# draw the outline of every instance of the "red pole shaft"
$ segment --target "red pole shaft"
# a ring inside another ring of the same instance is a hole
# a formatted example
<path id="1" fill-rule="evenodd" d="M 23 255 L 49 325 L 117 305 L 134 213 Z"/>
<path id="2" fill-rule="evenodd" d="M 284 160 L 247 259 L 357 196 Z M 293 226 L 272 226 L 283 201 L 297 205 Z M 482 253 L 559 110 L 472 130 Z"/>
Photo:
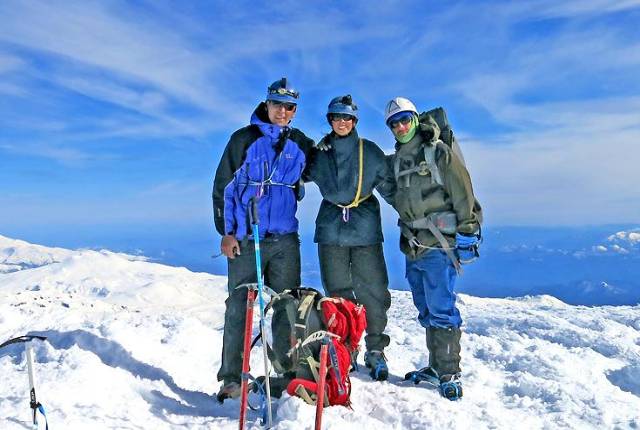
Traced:
<path id="1" fill-rule="evenodd" d="M 246 316 L 244 336 L 243 353 L 241 388 L 241 398 L 239 424 L 239 430 L 244 430 L 246 418 L 246 413 L 248 401 L 248 377 L 250 356 L 252 328 L 253 326 L 253 310 L 256 293 L 254 289 L 249 289 L 247 295 Z"/>
<path id="2" fill-rule="evenodd" d="M 317 392 L 316 407 L 316 411 L 315 430 L 321 430 L 322 415 L 323 411 L 324 403 L 327 367 L 327 362 L 328 344 L 322 344 L 320 354 L 320 359 L 319 378 Z"/>

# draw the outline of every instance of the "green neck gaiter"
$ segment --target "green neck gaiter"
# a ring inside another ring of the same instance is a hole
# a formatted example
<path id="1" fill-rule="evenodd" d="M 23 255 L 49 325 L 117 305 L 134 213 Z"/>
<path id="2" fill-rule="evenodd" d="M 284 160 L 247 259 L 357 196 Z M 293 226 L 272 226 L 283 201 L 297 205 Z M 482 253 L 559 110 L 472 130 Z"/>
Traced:
<path id="1" fill-rule="evenodd" d="M 413 115 L 409 131 L 404 135 L 402 136 L 398 136 L 395 132 L 395 130 L 393 133 L 397 141 L 404 144 L 405 143 L 409 142 L 415 135 L 417 130 L 418 124 L 418 120 L 417 116 Z"/>

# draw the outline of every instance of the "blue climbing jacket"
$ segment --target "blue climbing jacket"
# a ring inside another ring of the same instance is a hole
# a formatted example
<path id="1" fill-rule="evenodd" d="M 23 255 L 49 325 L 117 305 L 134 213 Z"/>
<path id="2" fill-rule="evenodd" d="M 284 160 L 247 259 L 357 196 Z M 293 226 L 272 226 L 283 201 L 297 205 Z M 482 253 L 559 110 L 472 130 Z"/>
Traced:
<path id="1" fill-rule="evenodd" d="M 251 234 L 248 216 L 251 198 L 258 197 L 259 234 L 263 238 L 269 234 L 285 234 L 298 232 L 298 222 L 296 216 L 299 181 L 306 164 L 307 155 L 314 142 L 297 129 L 271 124 L 268 120 L 264 103 L 261 103 L 252 114 L 250 125 L 237 131 L 231 136 L 216 172 L 213 194 L 214 214 L 217 229 L 220 234 L 232 234 L 239 240 Z"/>

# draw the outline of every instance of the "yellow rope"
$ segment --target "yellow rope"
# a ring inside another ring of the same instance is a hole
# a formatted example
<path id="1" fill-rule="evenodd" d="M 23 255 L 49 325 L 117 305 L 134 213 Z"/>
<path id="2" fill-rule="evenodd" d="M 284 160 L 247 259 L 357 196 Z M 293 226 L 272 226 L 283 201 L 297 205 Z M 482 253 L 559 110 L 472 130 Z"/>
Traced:
<path id="1" fill-rule="evenodd" d="M 344 209 L 348 209 L 356 207 L 371 196 L 371 193 L 361 198 L 360 197 L 362 189 L 363 175 L 363 157 L 364 159 L 363 150 L 363 141 L 360 137 L 359 142 L 359 175 L 357 191 L 354 200 L 350 204 L 345 206 L 339 204 L 338 206 Z"/>

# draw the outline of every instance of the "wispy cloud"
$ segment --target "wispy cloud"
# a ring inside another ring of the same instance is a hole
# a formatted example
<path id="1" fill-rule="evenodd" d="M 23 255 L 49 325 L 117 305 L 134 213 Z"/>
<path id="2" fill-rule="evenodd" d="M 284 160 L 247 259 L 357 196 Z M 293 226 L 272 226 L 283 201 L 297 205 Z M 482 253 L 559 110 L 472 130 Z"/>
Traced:
<path id="1" fill-rule="evenodd" d="M 154 13 L 171 13 L 151 8 L 151 12 L 126 10 L 125 4 L 111 3 L 68 2 L 60 6 L 38 1 L 0 7 L 4 21 L 0 31 L 0 40 L 28 50 L 22 54 L 43 53 L 55 66 L 40 73 L 34 64 L 30 71 L 35 77 L 95 99 L 156 116 L 158 120 L 167 120 L 176 113 L 176 107 L 195 109 L 195 113 L 219 119 L 209 123 L 212 130 L 221 122 L 245 120 L 246 113 L 239 115 L 234 107 L 239 105 L 246 111 L 257 95 L 244 85 L 238 85 L 238 80 L 255 73 L 238 68 L 242 63 L 257 64 L 259 70 L 278 77 L 283 71 L 273 67 L 272 56 L 281 53 L 288 56 L 312 57 L 318 49 L 350 43 L 364 43 L 373 33 L 381 31 L 374 28 L 356 29 L 347 27 L 336 30 L 329 20 L 302 13 L 291 20 L 264 21 L 265 14 L 254 18 L 246 14 L 226 22 L 222 13 L 217 21 L 204 23 L 195 16 L 182 16 L 177 21 L 181 27 L 172 26 L 166 17 Z M 284 59 L 284 64 L 311 64 L 310 68 L 320 74 L 320 69 L 304 59 Z M 261 91 L 265 82 L 260 82 Z"/>
<path id="2" fill-rule="evenodd" d="M 640 124 L 637 119 L 640 106 L 640 98 L 601 102 L 549 104 L 540 107 L 540 121 L 550 123 L 536 130 L 531 129 L 494 138 L 486 137 L 480 142 L 469 139 L 465 145 L 465 154 L 474 177 L 478 193 L 486 200 L 490 220 L 496 223 L 539 224 L 598 224 L 618 222 L 637 222 L 640 211 L 640 193 L 635 185 L 640 179 L 637 172 L 640 161 Z"/>
<path id="3" fill-rule="evenodd" d="M 18 57 L 14 55 L 2 54 L 4 53 L 0 52 L 0 74 L 10 71 L 14 70 L 22 66 L 23 64 L 22 60 Z"/>
<path id="4" fill-rule="evenodd" d="M 559 2 L 550 0 L 545 1 L 523 2 L 523 10 L 527 10 L 527 17 L 534 17 L 553 18 L 566 17 L 578 17 L 588 15 L 601 15 L 606 13 L 617 12 L 634 9 L 640 7 L 640 1 L 636 0 L 571 0 Z"/>
<path id="5" fill-rule="evenodd" d="M 18 144 L 0 144 L 0 149 L 9 154 L 20 155 L 38 158 L 43 158 L 53 160 L 67 167 L 84 167 L 88 161 L 93 160 L 100 156 L 88 151 L 82 151 L 80 148 L 48 143 L 22 143 Z"/>
<path id="6" fill-rule="evenodd" d="M 382 120 L 382 110 L 389 97 L 407 95 L 423 110 L 440 103 L 448 109 L 491 221 L 527 223 L 598 223 L 607 208 L 614 208 L 615 221 L 637 217 L 640 193 L 628 184 L 637 182 L 640 103 L 640 40 L 632 18 L 640 13 L 640 1 L 604 0 L 426 3 L 419 1 L 351 2 L 349 6 L 289 1 L 258 5 L 249 1 L 198 4 L 167 2 L 71 2 L 55 3 L 37 1 L 0 3 L 0 151 L 29 160 L 53 160 L 70 170 L 124 158 L 139 159 L 140 169 L 149 169 L 147 153 L 169 162 L 174 156 L 192 153 L 196 163 L 205 153 L 214 165 L 230 132 L 246 123 L 251 110 L 262 97 L 268 81 L 286 75 L 293 78 L 303 92 L 296 123 L 315 138 L 328 128 L 323 113 L 331 96 L 352 92 L 361 106 L 360 131 L 389 150 L 391 137 Z M 188 179 L 174 183 L 163 178 L 160 194 L 200 196 L 203 190 Z M 153 199 L 153 191 L 134 182 L 139 198 Z M 159 161 L 153 174 L 160 176 L 165 166 Z M 303 214 L 314 216 L 304 203 Z"/>

